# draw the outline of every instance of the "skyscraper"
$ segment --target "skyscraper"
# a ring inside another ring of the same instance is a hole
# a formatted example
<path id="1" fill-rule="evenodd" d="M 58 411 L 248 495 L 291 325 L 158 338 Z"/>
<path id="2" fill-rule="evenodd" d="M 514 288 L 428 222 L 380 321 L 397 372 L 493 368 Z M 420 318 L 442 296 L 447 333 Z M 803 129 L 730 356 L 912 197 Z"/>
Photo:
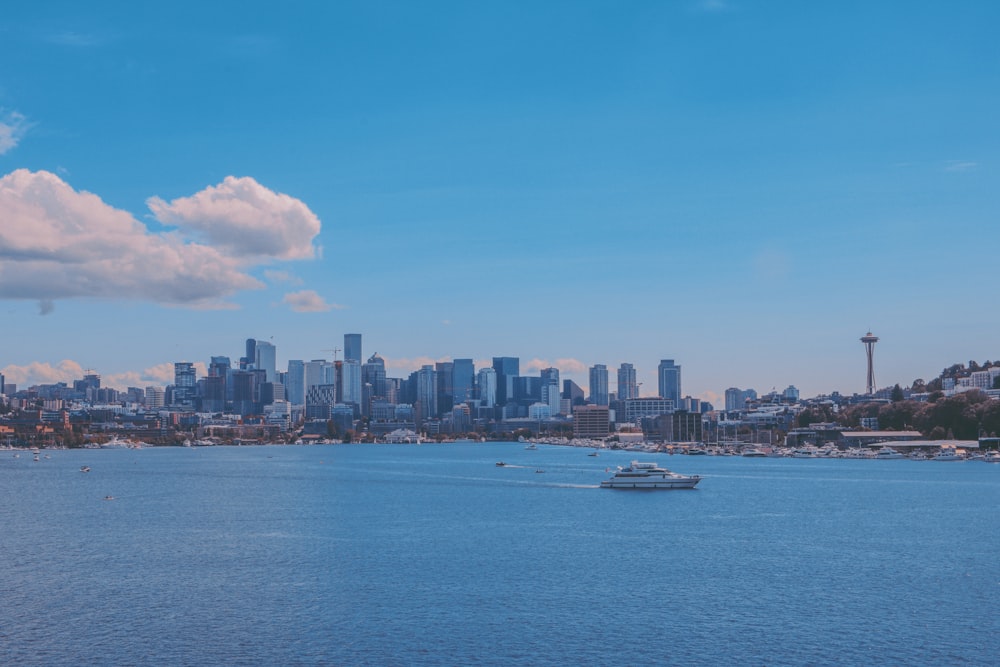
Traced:
<path id="1" fill-rule="evenodd" d="M 196 383 L 196 371 L 192 363 L 188 362 L 177 362 L 173 365 L 175 374 L 174 383 L 173 401 L 175 405 L 189 409 L 193 409 L 196 395 L 195 389 Z"/>
<path id="2" fill-rule="evenodd" d="M 513 386 L 514 384 L 513 379 L 519 375 L 519 358 L 515 357 L 493 357 L 493 367 L 496 372 L 496 377 L 497 387 L 496 396 L 497 404 L 502 405 L 513 399 L 514 391 Z"/>
<path id="3" fill-rule="evenodd" d="M 560 405 L 561 396 L 559 384 L 559 369 L 553 367 L 542 369 L 540 373 L 541 379 L 541 402 L 546 403 L 550 409 L 550 414 L 558 414 L 560 411 Z"/>
<path id="4" fill-rule="evenodd" d="M 617 380 L 617 394 L 618 400 L 627 400 L 640 397 L 639 396 L 635 367 L 630 363 L 622 363 L 618 369 Z"/>
<path id="5" fill-rule="evenodd" d="M 297 405 L 304 405 L 305 395 L 305 363 L 301 360 L 289 360 L 287 366 L 287 370 L 285 382 L 286 386 L 285 389 L 286 399 L 290 404 Z"/>
<path id="6" fill-rule="evenodd" d="M 256 369 L 265 371 L 266 382 L 274 383 L 277 382 L 276 360 L 276 350 L 274 345 L 270 342 L 257 340 L 255 344 L 255 357 L 253 362 Z"/>
<path id="7" fill-rule="evenodd" d="M 453 362 L 437 362 L 435 365 L 437 388 L 437 402 L 438 414 L 442 414 L 451 411 L 453 404 L 454 397 L 453 380 L 454 366 Z"/>
<path id="8" fill-rule="evenodd" d="M 497 403 L 497 374 L 494 368 L 484 368 L 479 371 L 477 376 L 478 394 L 482 406 L 487 407 L 494 407 Z"/>
<path id="9" fill-rule="evenodd" d="M 658 369 L 658 384 L 660 397 L 666 399 L 672 400 L 675 408 L 680 404 L 681 394 L 681 367 L 675 364 L 673 359 L 661 360 Z"/>
<path id="10" fill-rule="evenodd" d="M 420 407 L 419 420 L 426 420 L 436 417 L 438 413 L 437 402 L 437 389 L 436 372 L 433 365 L 424 365 L 420 370 L 416 372 L 416 399 L 417 403 Z"/>
<path id="11" fill-rule="evenodd" d="M 473 359 L 455 359 L 452 368 L 453 375 L 452 384 L 453 404 L 458 405 L 474 398 L 473 394 L 475 379 L 475 368 Z"/>
<path id="12" fill-rule="evenodd" d="M 372 355 L 362 367 L 362 384 L 370 384 L 371 388 L 372 396 L 383 399 L 387 398 L 385 360 L 376 354 Z"/>
<path id="13" fill-rule="evenodd" d="M 589 371 L 590 402 L 596 405 L 605 406 L 609 406 L 608 370 L 605 364 L 595 364 Z"/>
<path id="14" fill-rule="evenodd" d="M 363 360 L 362 353 L 362 334 L 344 334 L 344 359 L 348 361 L 355 361 L 360 364 Z"/>
<path id="15" fill-rule="evenodd" d="M 341 391 L 339 392 L 340 402 L 360 405 L 362 398 L 362 380 L 361 365 L 359 361 L 351 360 L 343 360 L 341 367 Z"/>

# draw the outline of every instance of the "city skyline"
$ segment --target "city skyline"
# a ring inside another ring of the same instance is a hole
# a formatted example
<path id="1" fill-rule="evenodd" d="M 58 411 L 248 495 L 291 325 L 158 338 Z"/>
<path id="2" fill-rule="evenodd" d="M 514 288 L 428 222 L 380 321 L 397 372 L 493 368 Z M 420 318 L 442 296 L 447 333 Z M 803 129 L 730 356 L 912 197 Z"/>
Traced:
<path id="1" fill-rule="evenodd" d="M 208 366 L 212 354 L 239 356 L 239 341 L 249 336 L 275 345 L 278 369 L 290 359 L 330 358 L 346 332 L 365 333 L 364 359 L 377 350 L 395 375 L 458 359 L 474 359 L 477 373 L 496 355 L 517 355 L 524 375 L 558 367 L 562 378 L 588 388 L 590 367 L 605 365 L 614 386 L 621 363 L 633 363 L 642 396 L 656 394 L 658 362 L 672 357 L 684 370 L 684 393 L 721 405 L 730 386 L 768 391 L 794 385 L 805 395 L 865 392 L 867 359 L 858 338 L 870 330 L 879 336 L 875 375 L 881 387 L 929 379 L 954 362 L 994 359 L 998 315 L 977 287 L 994 282 L 987 253 L 997 240 L 999 142 L 992 111 L 1000 100 L 1000 48 L 992 34 L 1000 9 L 990 2 L 913 6 L 815 6 L 693 1 L 612 6 L 592 2 L 417 6 L 340 3 L 279 10 L 268 5 L 178 3 L 169 14 L 141 5 L 104 13 L 72 2 L 10 7 L 0 19 L 0 59 L 13 65 L 0 73 L 0 301 L 4 311 L 0 371 L 17 384 L 72 380 L 89 368 L 125 386 L 172 376 L 174 361 Z"/>

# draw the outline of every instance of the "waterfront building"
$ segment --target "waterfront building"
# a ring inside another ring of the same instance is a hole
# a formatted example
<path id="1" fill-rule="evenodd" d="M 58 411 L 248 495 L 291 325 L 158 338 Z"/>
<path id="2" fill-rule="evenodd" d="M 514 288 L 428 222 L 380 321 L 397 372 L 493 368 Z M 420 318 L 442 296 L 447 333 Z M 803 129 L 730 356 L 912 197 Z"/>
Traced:
<path id="1" fill-rule="evenodd" d="M 630 363 L 622 363 L 618 369 L 617 378 L 617 399 L 621 401 L 637 398 L 639 397 L 638 386 L 635 367 Z"/>
<path id="2" fill-rule="evenodd" d="M 676 365 L 672 359 L 661 360 L 658 369 L 658 382 L 659 396 L 662 398 L 672 400 L 674 405 L 679 405 L 681 398 L 681 369 L 680 365 Z"/>
<path id="3" fill-rule="evenodd" d="M 552 414 L 550 406 L 546 403 L 539 402 L 533 404 L 528 407 L 528 419 L 536 421 L 550 419 Z"/>
<path id="4" fill-rule="evenodd" d="M 783 391 L 783 397 L 786 402 L 792 403 L 796 403 L 799 401 L 800 393 L 798 389 L 794 385 L 790 385 Z"/>
<path id="5" fill-rule="evenodd" d="M 608 388 L 609 379 L 608 370 L 605 364 L 596 364 L 589 369 L 589 378 L 590 402 L 596 405 L 609 406 L 609 386 Z"/>
<path id="6" fill-rule="evenodd" d="M 478 397 L 482 406 L 488 408 L 494 407 L 497 403 L 497 375 L 494 368 L 482 368 L 477 375 L 477 381 Z"/>
<path id="7" fill-rule="evenodd" d="M 574 438 L 604 438 L 610 435 L 610 411 L 607 406 L 589 405 L 580 405 L 573 408 L 573 418 Z"/>
<path id="8" fill-rule="evenodd" d="M 634 423 L 645 417 L 655 417 L 673 412 L 675 408 L 673 401 L 657 397 L 651 398 L 637 398 L 624 401 L 625 408 L 624 421 Z"/>
<path id="9" fill-rule="evenodd" d="M 344 334 L 344 361 L 356 361 L 359 365 L 363 362 L 362 349 L 362 334 L 353 333 L 351 334 Z"/>

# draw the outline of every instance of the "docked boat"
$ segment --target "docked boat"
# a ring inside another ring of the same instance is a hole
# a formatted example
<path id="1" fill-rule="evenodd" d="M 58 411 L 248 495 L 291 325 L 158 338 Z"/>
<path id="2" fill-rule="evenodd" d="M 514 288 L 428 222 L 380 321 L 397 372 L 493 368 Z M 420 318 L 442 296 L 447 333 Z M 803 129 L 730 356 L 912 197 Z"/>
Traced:
<path id="1" fill-rule="evenodd" d="M 994 451 L 986 454 L 984 458 L 984 462 L 993 463 L 1000 463 L 1000 452 Z"/>
<path id="2" fill-rule="evenodd" d="M 942 447 L 938 453 L 933 456 L 931 460 L 936 461 L 960 461 L 964 460 L 964 457 L 958 454 L 955 448 L 946 447 Z"/>
<path id="3" fill-rule="evenodd" d="M 741 455 L 744 457 L 751 457 L 762 458 L 767 456 L 765 452 L 759 449 L 755 448 L 751 448 L 743 450 Z"/>
<path id="4" fill-rule="evenodd" d="M 665 468 L 658 467 L 656 463 L 632 461 L 629 467 L 619 468 L 610 479 L 601 482 L 601 488 L 646 489 L 692 489 L 700 482 L 701 477 L 696 475 L 688 476 L 673 472 Z"/>
<path id="5" fill-rule="evenodd" d="M 884 460 L 901 459 L 906 458 L 904 454 L 890 447 L 886 446 L 879 449 L 874 457 L 875 459 Z"/>

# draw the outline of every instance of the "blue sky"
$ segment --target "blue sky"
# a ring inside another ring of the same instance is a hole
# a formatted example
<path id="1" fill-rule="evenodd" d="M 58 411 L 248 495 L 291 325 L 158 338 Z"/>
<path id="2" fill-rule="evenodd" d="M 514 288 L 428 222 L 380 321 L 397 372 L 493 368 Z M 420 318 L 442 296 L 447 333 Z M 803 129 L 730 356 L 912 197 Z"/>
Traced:
<path id="1" fill-rule="evenodd" d="M 240 356 L 244 338 L 274 339 L 279 360 L 320 358 L 350 331 L 364 334 L 365 352 L 384 355 L 394 376 L 432 360 L 520 356 L 523 370 L 553 364 L 584 385 L 587 365 L 634 363 L 645 393 L 655 393 L 655 366 L 665 357 L 683 365 L 683 392 L 714 399 L 730 386 L 768 391 L 794 384 L 805 394 L 864 391 L 865 361 L 860 335 L 877 333 L 876 374 L 879 385 L 932 377 L 950 363 L 998 358 L 996 288 L 1000 84 L 1000 6 L 992 2 L 692 2 L 38 3 L 7 8 L 0 19 L 0 329 L 0 372 L 19 384 L 67 378 L 92 367 L 114 384 L 143 386 L 165 377 L 172 361 L 207 361 L 210 355 Z"/>

